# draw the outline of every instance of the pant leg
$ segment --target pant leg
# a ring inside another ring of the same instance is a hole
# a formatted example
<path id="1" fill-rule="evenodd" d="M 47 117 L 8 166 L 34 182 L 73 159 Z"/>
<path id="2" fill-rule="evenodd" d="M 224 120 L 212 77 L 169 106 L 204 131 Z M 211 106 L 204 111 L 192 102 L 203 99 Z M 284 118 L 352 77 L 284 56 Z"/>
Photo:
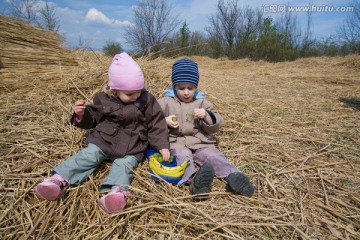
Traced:
<path id="1" fill-rule="evenodd" d="M 121 158 L 115 159 L 112 164 L 111 168 L 108 175 L 105 179 L 101 184 L 100 187 L 100 191 L 106 191 L 112 187 L 113 186 L 121 186 L 122 190 L 127 190 L 132 180 L 134 175 L 133 171 L 138 165 L 138 161 L 136 157 L 132 155 L 131 155 Z"/>
<path id="2" fill-rule="evenodd" d="M 194 154 L 194 162 L 198 163 L 201 167 L 205 162 L 210 163 L 213 167 L 215 171 L 215 175 L 218 177 L 223 178 L 227 177 L 230 173 L 235 172 L 241 172 L 236 167 L 229 163 L 229 162 L 226 156 L 217 149 L 215 148 L 200 148 L 202 149 L 197 149 Z"/>
<path id="3" fill-rule="evenodd" d="M 106 156 L 100 148 L 93 144 L 88 144 L 88 146 L 76 154 L 66 160 L 56 167 L 52 172 L 53 174 L 57 173 L 61 176 L 71 184 L 78 184 L 82 182 L 90 175 L 91 175 L 101 162 L 106 159 Z"/>
<path id="4" fill-rule="evenodd" d="M 184 162 L 188 160 L 189 160 L 189 163 L 182 178 L 178 183 L 178 186 L 182 186 L 184 183 L 188 183 L 190 181 L 189 180 L 196 171 L 196 170 L 193 158 L 193 154 L 191 150 L 187 148 L 183 147 L 179 148 L 175 148 L 171 150 L 171 155 L 173 155 L 176 157 L 177 165 L 181 165 Z"/>

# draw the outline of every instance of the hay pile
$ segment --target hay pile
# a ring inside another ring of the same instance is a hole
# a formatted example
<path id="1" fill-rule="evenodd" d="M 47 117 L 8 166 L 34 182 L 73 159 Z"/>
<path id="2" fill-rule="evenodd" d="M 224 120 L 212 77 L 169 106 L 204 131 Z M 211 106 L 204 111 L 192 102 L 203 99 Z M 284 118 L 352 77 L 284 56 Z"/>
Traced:
<path id="1" fill-rule="evenodd" d="M 360 60 L 359 56 L 340 58 L 313 58 L 284 63 L 253 62 L 246 60 L 233 61 L 194 57 L 199 65 L 201 78 L 200 87 L 219 110 L 226 121 L 226 126 L 216 136 L 219 141 L 218 148 L 227 155 L 232 163 L 249 175 L 256 188 L 253 198 L 246 198 L 228 193 L 225 189 L 226 184 L 223 180 L 215 179 L 210 199 L 203 202 L 192 202 L 188 187 L 179 188 L 164 182 L 156 183 L 150 179 L 147 163 L 143 163 L 136 169 L 128 207 L 122 212 L 111 215 L 104 214 L 95 203 L 99 199 L 98 186 L 109 170 L 111 164 L 104 164 L 81 185 L 67 187 L 65 196 L 54 202 L 40 201 L 34 195 L 32 188 L 49 174 L 50 170 L 64 160 L 79 151 L 84 145 L 83 139 L 85 132 L 67 124 L 73 102 L 81 98 L 90 102 L 94 94 L 106 84 L 108 67 L 112 59 L 103 56 L 99 53 L 76 51 L 79 67 L 40 76 L 27 75 L 27 81 L 1 81 L 0 110 L 2 125 L 0 135 L 1 208 L 0 217 L 1 239 L 331 239 L 359 239 L 360 221 L 360 161 L 360 111 L 353 105 L 347 105 L 345 99 L 359 99 L 360 73 L 352 67 Z M 149 61 L 141 57 L 139 62 L 146 76 L 148 89 L 159 98 L 165 88 L 169 87 L 172 59 L 158 59 Z"/>
<path id="2" fill-rule="evenodd" d="M 76 66 L 77 64 L 75 57 L 70 50 L 64 49 L 61 45 L 61 36 L 54 34 L 54 33 L 37 28 L 31 26 L 25 22 L 15 20 L 5 16 L 0 15 L 0 75 L 2 79 L 6 79 L 23 78 L 30 74 L 33 76 L 51 74 L 55 71 L 61 71 L 61 67 Z"/>

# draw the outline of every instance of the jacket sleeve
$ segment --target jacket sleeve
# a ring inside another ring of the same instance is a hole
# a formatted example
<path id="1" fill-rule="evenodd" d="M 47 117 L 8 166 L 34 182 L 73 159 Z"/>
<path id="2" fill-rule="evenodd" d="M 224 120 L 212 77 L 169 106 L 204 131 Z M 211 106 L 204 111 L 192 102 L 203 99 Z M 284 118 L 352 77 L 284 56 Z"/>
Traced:
<path id="1" fill-rule="evenodd" d="M 200 122 L 202 123 L 201 126 L 202 130 L 209 134 L 213 134 L 217 132 L 223 125 L 223 119 L 219 112 L 214 108 L 212 103 L 209 101 L 205 99 L 204 98 L 203 107 L 206 110 L 213 120 L 214 123 L 211 125 L 208 124 L 204 121 Z"/>
<path id="2" fill-rule="evenodd" d="M 148 97 L 149 103 L 145 111 L 145 116 L 148 127 L 148 137 L 149 143 L 151 148 L 158 150 L 165 149 L 169 149 L 170 147 L 169 141 L 168 130 L 164 115 L 162 110 L 157 100 L 149 92 Z"/>
<path id="3" fill-rule="evenodd" d="M 93 104 L 86 105 L 86 107 L 84 113 L 83 119 L 79 122 L 73 121 L 75 120 L 76 114 L 74 113 L 71 119 L 71 123 L 75 126 L 84 129 L 90 129 L 95 127 L 100 121 L 102 117 L 102 107 L 100 94 L 98 94 L 94 97 Z"/>
<path id="4" fill-rule="evenodd" d="M 158 102 L 160 106 L 160 107 L 162 110 L 165 117 L 166 117 L 170 114 L 168 112 L 168 108 L 166 102 L 165 97 L 163 97 L 159 99 Z"/>

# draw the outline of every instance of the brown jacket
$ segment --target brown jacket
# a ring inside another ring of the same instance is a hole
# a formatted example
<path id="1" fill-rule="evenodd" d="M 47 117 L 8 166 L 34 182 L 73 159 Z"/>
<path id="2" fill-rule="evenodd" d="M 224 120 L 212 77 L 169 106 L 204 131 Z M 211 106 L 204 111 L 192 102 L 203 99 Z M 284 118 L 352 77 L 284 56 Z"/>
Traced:
<path id="1" fill-rule="evenodd" d="M 73 124 L 80 128 L 87 129 L 94 128 L 89 134 L 86 141 L 96 145 L 112 160 L 123 157 L 126 155 L 135 155 L 138 160 L 142 160 L 149 143 L 151 148 L 158 150 L 163 149 L 169 149 L 168 132 L 166 122 L 160 107 L 154 96 L 145 90 L 142 90 L 141 94 L 135 103 L 129 104 L 124 104 L 118 98 L 110 96 L 103 92 L 99 93 L 94 97 L 93 104 L 86 106 L 85 112 L 82 121 L 78 123 Z M 73 116 L 72 123 L 75 117 Z"/>
<path id="2" fill-rule="evenodd" d="M 190 149 L 196 149 L 215 146 L 216 140 L 212 135 L 222 127 L 223 123 L 223 119 L 220 114 L 216 111 L 211 102 L 205 99 L 197 99 L 189 103 L 182 102 L 176 97 L 164 97 L 158 100 L 159 103 L 164 113 L 165 117 L 175 114 L 179 123 L 179 128 L 169 128 L 169 132 L 170 148 L 173 149 L 179 147 L 186 147 Z M 192 113 L 195 108 L 204 108 L 209 113 L 213 120 L 214 124 L 210 125 L 206 124 L 203 120 L 195 119 Z"/>

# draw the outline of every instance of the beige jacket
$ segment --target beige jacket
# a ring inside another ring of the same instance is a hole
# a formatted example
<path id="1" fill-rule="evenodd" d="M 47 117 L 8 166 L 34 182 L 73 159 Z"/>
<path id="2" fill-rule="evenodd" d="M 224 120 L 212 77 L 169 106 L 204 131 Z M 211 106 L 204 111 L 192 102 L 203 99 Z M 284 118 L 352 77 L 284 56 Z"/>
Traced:
<path id="1" fill-rule="evenodd" d="M 190 149 L 196 149 L 215 146 L 216 140 L 212 135 L 220 129 L 223 124 L 223 119 L 210 102 L 204 98 L 202 99 L 197 99 L 190 103 L 186 103 L 182 102 L 176 97 L 164 97 L 158 100 L 165 116 L 176 115 L 179 124 L 179 128 L 169 128 L 170 150 L 179 147 L 186 147 Z M 213 120 L 214 124 L 210 125 L 206 124 L 203 120 L 195 119 L 192 113 L 195 108 L 204 108 L 209 113 Z"/>

